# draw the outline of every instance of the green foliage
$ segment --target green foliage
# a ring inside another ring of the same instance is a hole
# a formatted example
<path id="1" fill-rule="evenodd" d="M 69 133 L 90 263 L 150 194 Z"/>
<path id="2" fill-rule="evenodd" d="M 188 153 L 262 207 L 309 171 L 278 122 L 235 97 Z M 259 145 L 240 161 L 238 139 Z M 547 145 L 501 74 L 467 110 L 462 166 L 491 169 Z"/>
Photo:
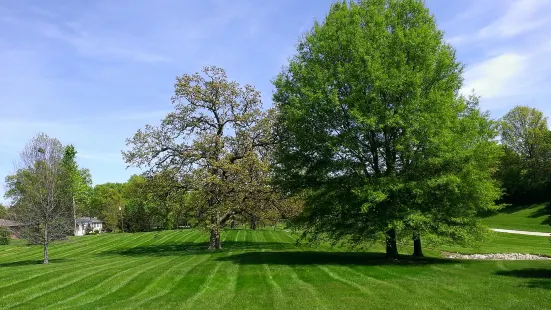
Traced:
<path id="1" fill-rule="evenodd" d="M 85 234 L 91 234 L 93 231 L 92 226 L 91 228 L 90 224 L 87 224 L 85 228 Z"/>
<path id="2" fill-rule="evenodd" d="M 11 233 L 10 232 L 7 228 L 3 227 L 0 227 L 0 245 L 9 245 L 11 240 L 10 237 Z"/>
<path id="3" fill-rule="evenodd" d="M 335 241 L 344 239 L 352 244 L 381 238 L 384 233 L 397 230 L 399 235 L 410 237 L 412 233 L 430 234 L 456 242 L 465 242 L 481 230 L 476 216 L 482 211 L 495 208 L 494 202 L 500 195 L 499 186 L 491 179 L 501 152 L 494 141 L 496 130 L 487 113 L 480 112 L 477 97 L 464 98 L 458 95 L 462 84 L 463 66 L 456 60 L 454 49 L 443 41 L 443 32 L 438 30 L 433 17 L 419 0 L 398 1 L 376 1 L 340 2 L 333 5 L 324 22 L 315 24 L 299 43 L 297 53 L 288 66 L 274 81 L 276 89 L 274 97 L 278 110 L 277 134 L 279 141 L 275 169 L 280 187 L 286 192 L 303 194 L 307 197 L 304 211 L 297 220 L 312 242 L 327 237 Z"/>
<path id="4" fill-rule="evenodd" d="M 64 149 L 60 141 L 43 134 L 37 134 L 25 147 L 21 154 L 19 168 L 14 175 L 6 177 L 6 190 L 5 197 L 10 199 L 12 203 L 10 209 L 13 213 L 14 220 L 25 224 L 20 235 L 30 243 L 44 244 L 46 250 L 48 243 L 54 240 L 65 239 L 67 234 L 72 232 L 71 224 L 72 216 L 72 201 L 68 184 L 66 170 L 64 164 L 65 158 Z M 48 260 L 45 250 L 45 264 Z"/>
<path id="5" fill-rule="evenodd" d="M 205 67 L 201 73 L 185 74 L 177 78 L 173 100 L 175 111 L 167 115 L 159 127 L 147 126 L 144 131 L 140 130 L 126 143 L 131 147 L 129 151 L 123 153 L 125 161 L 130 165 L 148 168 L 153 184 L 152 198 L 160 208 L 164 219 L 170 220 L 171 191 L 191 192 L 190 206 L 195 212 L 198 223 L 211 233 L 211 249 L 221 249 L 220 233 L 223 226 L 234 216 L 249 211 L 247 206 L 254 206 L 256 201 L 269 201 L 272 195 L 264 195 L 265 191 L 254 189 L 264 188 L 269 179 L 266 170 L 271 139 L 272 113 L 261 110 L 260 93 L 251 85 L 241 86 L 237 83 L 228 79 L 224 70 L 216 67 Z M 172 226 L 167 221 L 164 226 Z"/>
<path id="6" fill-rule="evenodd" d="M 547 119 L 540 110 L 524 106 L 516 106 L 500 120 L 500 127 L 501 141 L 504 151 L 498 175 L 506 191 L 506 197 L 509 201 L 523 203 L 544 201 L 551 198 L 547 195 L 551 190 L 551 132 L 548 128 Z"/>
<path id="7" fill-rule="evenodd" d="M 6 219 L 8 216 L 8 211 L 6 207 L 4 205 L 0 204 L 0 219 Z"/>
<path id="8" fill-rule="evenodd" d="M 122 222 L 121 212 L 118 208 L 123 208 L 125 205 L 123 194 L 124 188 L 124 183 L 106 183 L 97 185 L 94 187 L 90 201 L 90 207 L 89 216 L 93 217 L 97 217 L 104 221 L 104 229 L 108 231 L 114 231 L 121 228 Z M 124 215 L 124 210 L 122 210 L 123 215 Z"/>

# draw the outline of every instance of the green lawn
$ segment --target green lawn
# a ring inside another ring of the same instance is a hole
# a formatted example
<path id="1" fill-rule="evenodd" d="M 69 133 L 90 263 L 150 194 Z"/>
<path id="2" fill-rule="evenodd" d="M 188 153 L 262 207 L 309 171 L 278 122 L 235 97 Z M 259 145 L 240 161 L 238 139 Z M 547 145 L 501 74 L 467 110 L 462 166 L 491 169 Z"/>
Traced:
<path id="1" fill-rule="evenodd" d="M 205 251 L 207 236 L 195 230 L 150 233 L 105 235 L 78 237 L 53 245 L 50 250 L 52 263 L 48 265 L 39 264 L 41 248 L 37 246 L 13 245 L 0 247 L 0 309 L 269 309 L 395 309 L 541 309 L 551 304 L 551 261 L 452 261 L 435 257 L 422 260 L 412 260 L 405 256 L 398 262 L 389 262 L 383 259 L 381 253 L 348 253 L 294 246 L 292 236 L 282 231 L 262 231 L 234 230 L 223 233 L 225 250 L 221 252 Z"/>
<path id="2" fill-rule="evenodd" d="M 551 256 L 551 245 L 550 238 L 548 237 L 521 235 L 505 233 L 491 232 L 488 240 L 478 243 L 471 247 L 467 248 L 455 246 L 440 246 L 438 250 L 443 250 L 451 252 L 456 252 L 466 254 L 481 253 L 479 254 L 498 253 L 512 253 L 535 254 Z M 440 252 L 433 251 L 434 256 L 435 254 Z"/>
<path id="3" fill-rule="evenodd" d="M 535 205 L 523 207 L 519 206 L 507 207 L 498 214 L 485 218 L 482 221 L 491 228 L 512 229 L 539 232 L 551 232 L 551 217 L 546 204 L 539 204 Z"/>

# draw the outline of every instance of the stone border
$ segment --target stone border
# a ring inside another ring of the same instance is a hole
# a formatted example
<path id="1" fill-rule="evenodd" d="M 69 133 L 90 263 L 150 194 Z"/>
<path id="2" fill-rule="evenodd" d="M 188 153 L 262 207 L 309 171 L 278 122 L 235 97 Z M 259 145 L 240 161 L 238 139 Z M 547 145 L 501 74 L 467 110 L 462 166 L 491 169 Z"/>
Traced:
<path id="1" fill-rule="evenodd" d="M 457 253 L 441 252 L 446 258 L 455 259 L 481 260 L 551 260 L 551 257 L 546 256 L 529 254 L 515 253 L 507 253 L 485 254 L 461 254 Z"/>

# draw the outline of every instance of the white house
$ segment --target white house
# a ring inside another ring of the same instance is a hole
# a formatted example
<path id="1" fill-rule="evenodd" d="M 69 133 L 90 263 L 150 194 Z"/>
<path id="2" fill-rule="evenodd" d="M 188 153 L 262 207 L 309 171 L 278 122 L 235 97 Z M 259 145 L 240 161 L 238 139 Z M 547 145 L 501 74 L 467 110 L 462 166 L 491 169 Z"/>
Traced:
<path id="1" fill-rule="evenodd" d="M 85 218 L 78 218 L 76 221 L 75 236 L 81 236 L 86 234 L 87 229 L 92 232 L 96 231 L 100 233 L 104 230 L 102 224 L 104 223 L 96 218 L 87 217 L 83 217 Z"/>

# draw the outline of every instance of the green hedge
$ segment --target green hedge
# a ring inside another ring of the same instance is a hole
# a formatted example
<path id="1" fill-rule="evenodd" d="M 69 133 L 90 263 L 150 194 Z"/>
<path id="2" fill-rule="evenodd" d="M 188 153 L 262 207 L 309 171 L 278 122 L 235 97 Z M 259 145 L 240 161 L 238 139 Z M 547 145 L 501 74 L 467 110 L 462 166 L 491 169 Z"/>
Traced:
<path id="1" fill-rule="evenodd" d="M 10 238 L 11 233 L 10 232 L 7 228 L 3 227 L 0 227 L 0 245 L 7 245 L 9 244 L 11 239 Z"/>

